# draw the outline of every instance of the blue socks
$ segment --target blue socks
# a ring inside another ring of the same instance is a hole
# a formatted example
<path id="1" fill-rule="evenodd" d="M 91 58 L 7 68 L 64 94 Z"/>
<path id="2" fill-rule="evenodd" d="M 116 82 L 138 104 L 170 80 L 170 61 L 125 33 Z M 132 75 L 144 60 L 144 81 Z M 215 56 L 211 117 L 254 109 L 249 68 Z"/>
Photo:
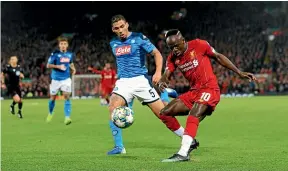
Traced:
<path id="1" fill-rule="evenodd" d="M 65 99 L 64 109 L 65 117 L 70 117 L 71 113 L 71 103 L 70 99 L 66 100 Z"/>
<path id="2" fill-rule="evenodd" d="M 169 96 L 167 91 L 166 90 L 160 94 L 160 97 L 163 102 L 165 102 L 169 103 L 170 101 Z"/>
<path id="3" fill-rule="evenodd" d="M 109 123 L 110 127 L 113 137 L 115 146 L 122 148 L 124 147 L 123 144 L 122 133 L 122 129 L 117 127 L 113 122 L 114 121 L 109 120 L 111 121 Z M 133 103 L 133 101 L 131 101 L 128 105 L 128 107 L 132 109 Z"/>
<path id="4" fill-rule="evenodd" d="M 50 98 L 49 103 L 49 114 L 52 115 L 55 105 L 55 100 L 51 100 Z"/>
<path id="5" fill-rule="evenodd" d="M 123 148 L 122 132 L 122 129 L 121 129 L 114 125 L 116 124 L 112 123 L 114 122 L 110 120 L 109 125 L 110 125 L 110 129 L 111 129 L 114 140 L 115 146 L 122 148 Z"/>

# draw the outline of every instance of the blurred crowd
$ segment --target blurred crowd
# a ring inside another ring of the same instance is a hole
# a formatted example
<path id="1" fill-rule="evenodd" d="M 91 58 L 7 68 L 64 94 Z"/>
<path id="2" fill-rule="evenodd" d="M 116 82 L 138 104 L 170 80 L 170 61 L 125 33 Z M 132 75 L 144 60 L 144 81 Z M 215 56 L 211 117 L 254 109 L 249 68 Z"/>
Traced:
<path id="1" fill-rule="evenodd" d="M 185 9 L 180 9 L 186 12 L 184 17 L 173 17 L 169 22 L 173 28 L 178 27 L 188 40 L 196 38 L 205 39 L 219 52 L 225 55 L 239 68 L 244 71 L 256 73 L 259 79 L 259 83 L 250 83 L 244 80 L 239 79 L 237 75 L 213 62 L 213 67 L 218 78 L 222 93 L 277 93 L 288 92 L 288 34 L 284 31 L 287 26 L 287 22 L 282 15 L 274 16 L 264 12 L 263 8 L 257 8 L 252 5 L 240 5 L 230 8 L 224 3 L 216 7 L 203 5 L 199 10 L 205 10 L 205 13 L 198 14 L 198 11 L 190 11 Z M 8 60 L 11 55 L 17 55 L 19 59 L 19 64 L 23 67 L 25 79 L 21 82 L 23 96 L 30 96 L 39 97 L 49 95 L 50 71 L 46 69 L 45 65 L 51 52 L 57 48 L 57 37 L 49 40 L 47 34 L 38 31 L 37 27 L 29 27 L 24 21 L 20 22 L 10 21 L 6 23 L 2 23 L 1 46 L 1 61 L 2 67 L 9 62 Z M 104 66 L 105 62 L 114 62 L 114 58 L 110 50 L 109 43 L 110 37 L 106 34 L 111 31 L 109 27 L 101 32 L 96 36 L 92 34 L 75 33 L 71 39 L 70 44 L 70 48 L 76 55 L 74 62 L 78 74 L 92 74 L 86 69 L 91 65 L 96 68 L 100 69 Z M 132 29 L 144 33 L 156 45 L 163 55 L 165 60 L 168 55 L 169 51 L 163 38 L 163 34 L 167 28 L 162 26 L 155 21 L 139 21 L 130 25 Z M 79 81 L 79 85 L 76 94 L 78 95 L 99 94 L 99 80 L 92 79 L 86 80 L 84 79 Z M 188 89 L 188 83 L 178 70 L 172 78 L 170 87 L 175 89 L 180 93 Z M 153 57 L 148 57 L 147 62 L 149 73 L 152 74 L 155 68 Z M 268 30 L 272 27 L 276 27 L 283 31 L 273 37 L 273 41 L 267 38 L 274 33 Z M 2 84 L 2 97 L 7 92 L 6 88 Z"/>

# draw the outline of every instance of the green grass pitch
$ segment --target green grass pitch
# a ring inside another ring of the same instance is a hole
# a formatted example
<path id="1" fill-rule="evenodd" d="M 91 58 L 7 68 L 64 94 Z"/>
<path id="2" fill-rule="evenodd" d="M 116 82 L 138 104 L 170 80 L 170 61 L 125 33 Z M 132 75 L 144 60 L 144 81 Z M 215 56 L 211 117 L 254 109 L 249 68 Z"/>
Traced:
<path id="1" fill-rule="evenodd" d="M 141 106 L 138 102 L 134 104 L 135 122 L 132 126 L 124 131 L 124 143 L 127 151 L 127 155 L 113 156 L 107 156 L 106 152 L 114 146 L 108 123 L 108 114 L 107 107 L 99 106 L 99 100 L 72 100 L 72 124 L 68 126 L 64 125 L 64 118 L 63 101 L 56 101 L 55 114 L 52 123 L 46 124 L 45 119 L 48 113 L 48 100 L 24 100 L 23 121 L 10 114 L 9 109 L 10 100 L 1 101 L 2 153 L 1 159 L 2 171 L 149 171 L 225 171 L 280 171 L 288 169 L 288 97 L 274 96 L 276 97 L 263 97 L 222 99 L 213 115 L 207 118 L 201 123 L 197 136 L 200 142 L 200 148 L 192 153 L 190 162 L 180 163 L 161 163 L 160 161 L 178 151 L 181 140 L 169 131 L 165 127 L 152 113 L 147 107 Z M 178 117 L 184 127 L 186 117 Z"/>

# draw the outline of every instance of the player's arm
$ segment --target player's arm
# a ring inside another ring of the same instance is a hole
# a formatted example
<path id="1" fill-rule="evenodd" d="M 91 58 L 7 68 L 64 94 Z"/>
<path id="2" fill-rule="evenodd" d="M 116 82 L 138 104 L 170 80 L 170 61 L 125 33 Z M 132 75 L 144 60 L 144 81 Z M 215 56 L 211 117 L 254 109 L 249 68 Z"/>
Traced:
<path id="1" fill-rule="evenodd" d="M 157 85 L 158 89 L 162 92 L 163 92 L 165 88 L 168 88 L 168 85 L 170 81 L 171 77 L 173 73 L 176 69 L 176 67 L 174 63 L 173 63 L 171 59 L 172 57 L 171 53 L 167 58 L 166 64 L 166 68 L 163 75 L 162 76 L 160 80 Z"/>
<path id="2" fill-rule="evenodd" d="M 75 75 L 76 74 L 76 70 L 75 66 L 73 62 L 75 55 L 76 54 L 73 54 L 71 59 L 70 62 L 70 68 L 72 72 L 72 75 Z"/>
<path id="3" fill-rule="evenodd" d="M 154 48 L 152 52 L 151 53 L 152 56 L 153 54 L 155 61 L 156 68 L 155 75 L 156 73 L 160 75 L 161 78 L 162 67 L 164 66 L 162 66 L 163 62 L 163 58 L 161 54 L 157 48 Z"/>
<path id="4" fill-rule="evenodd" d="M 7 72 L 7 66 L 4 66 L 6 67 L 2 70 L 1 75 L 1 83 L 4 84 L 5 84 L 5 75 Z"/>
<path id="5" fill-rule="evenodd" d="M 141 36 L 141 47 L 148 53 L 149 53 L 154 56 L 156 68 L 155 74 L 153 75 L 152 80 L 154 84 L 158 83 L 161 77 L 162 67 L 163 62 L 163 58 L 161 54 L 158 49 L 154 46 L 146 36 L 142 35 Z"/>
<path id="6" fill-rule="evenodd" d="M 91 67 L 88 67 L 88 71 L 90 71 L 96 74 L 101 74 L 103 72 L 100 70 L 98 70 Z"/>
<path id="7" fill-rule="evenodd" d="M 76 69 L 74 63 L 70 63 L 70 68 L 72 72 L 72 75 L 75 75 L 76 73 Z"/>
<path id="8" fill-rule="evenodd" d="M 23 69 L 21 67 L 20 70 L 20 79 L 24 79 Z"/>
<path id="9" fill-rule="evenodd" d="M 48 60 L 48 62 L 46 66 L 48 68 L 53 69 L 57 69 L 64 70 L 67 68 L 63 65 L 55 65 L 56 58 L 54 54 L 52 53 Z"/>
<path id="10" fill-rule="evenodd" d="M 3 72 L 1 72 L 1 83 L 4 84 L 5 84 L 5 73 Z"/>
<path id="11" fill-rule="evenodd" d="M 242 78 L 246 78 L 250 81 L 252 81 L 256 80 L 256 78 L 252 73 L 244 72 L 243 72 L 236 67 L 226 56 L 222 54 L 215 51 L 214 48 L 211 47 L 208 42 L 206 42 L 207 44 L 206 54 L 210 57 L 216 60 L 219 64 L 228 69 L 231 70 L 237 74 Z"/>

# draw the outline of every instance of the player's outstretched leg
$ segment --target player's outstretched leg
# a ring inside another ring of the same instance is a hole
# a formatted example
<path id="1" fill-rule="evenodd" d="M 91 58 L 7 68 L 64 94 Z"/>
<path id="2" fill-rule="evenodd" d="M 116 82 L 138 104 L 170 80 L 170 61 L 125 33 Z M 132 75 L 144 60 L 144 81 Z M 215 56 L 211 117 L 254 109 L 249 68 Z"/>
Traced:
<path id="1" fill-rule="evenodd" d="M 171 131 L 173 127 L 173 125 L 167 124 L 167 120 L 169 120 L 169 117 L 172 117 L 176 119 L 175 116 L 181 116 L 188 115 L 189 111 L 189 109 L 179 98 L 173 100 L 161 110 L 160 114 L 160 118 L 166 125 Z M 199 142 L 195 139 L 194 139 L 189 149 L 189 154 L 194 150 L 198 148 L 199 146 Z M 179 129 L 174 131 L 174 133 L 181 137 L 183 136 L 184 132 L 184 128 L 182 127 Z"/>
<path id="2" fill-rule="evenodd" d="M 187 118 L 185 131 L 183 136 L 182 139 L 181 147 L 177 154 L 175 154 L 169 158 L 167 159 L 165 159 L 161 162 L 176 162 L 187 161 L 190 159 L 189 154 L 189 150 L 192 143 L 197 133 L 198 128 L 200 120 L 201 117 L 202 119 L 204 115 L 205 115 L 209 108 L 207 105 L 195 103 L 189 114 Z"/>
<path id="3" fill-rule="evenodd" d="M 117 127 L 113 122 L 111 117 L 112 113 L 113 110 L 117 107 L 121 106 L 125 106 L 126 104 L 125 100 L 121 97 L 119 95 L 113 94 L 112 93 L 110 100 L 109 109 L 110 115 L 110 119 L 109 123 L 111 131 L 113 136 L 114 142 L 114 148 L 106 153 L 109 155 L 121 154 L 125 154 L 126 152 L 126 151 L 123 144 L 122 133 L 122 129 Z M 130 104 L 131 106 L 128 107 L 132 107 L 132 105 L 133 104 Z"/>
<path id="4" fill-rule="evenodd" d="M 71 115 L 71 106 L 70 93 L 66 92 L 63 92 L 64 98 L 65 98 L 64 107 L 65 119 L 64 121 L 65 125 L 68 125 L 72 123 L 72 121 L 70 117 Z"/>
<path id="5" fill-rule="evenodd" d="M 51 95 L 48 103 L 49 111 L 48 115 L 46 119 L 47 122 L 50 122 L 52 120 L 54 108 L 55 108 L 55 104 L 56 100 L 55 102 L 56 98 L 56 95 Z"/>

